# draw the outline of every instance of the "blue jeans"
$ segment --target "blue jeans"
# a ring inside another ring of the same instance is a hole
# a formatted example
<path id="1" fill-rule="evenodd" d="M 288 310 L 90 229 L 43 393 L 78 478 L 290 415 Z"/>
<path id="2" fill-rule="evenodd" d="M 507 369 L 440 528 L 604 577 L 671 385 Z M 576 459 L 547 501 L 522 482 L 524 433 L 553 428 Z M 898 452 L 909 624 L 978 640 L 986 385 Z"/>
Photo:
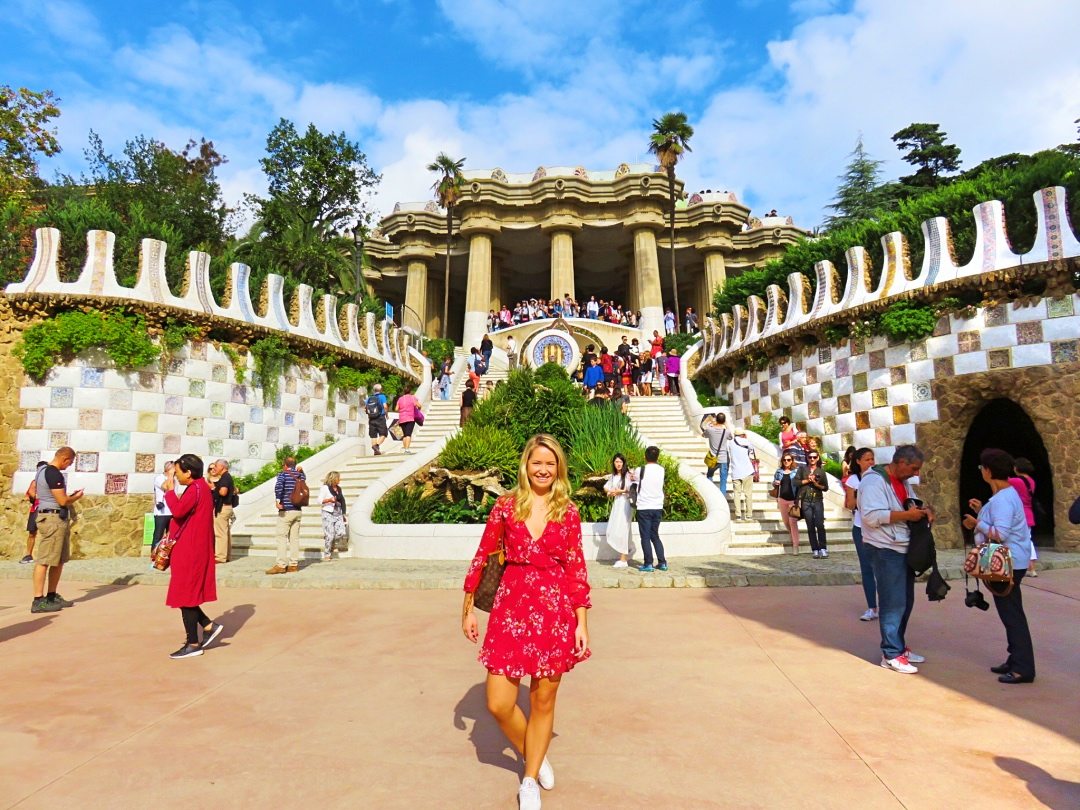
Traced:
<path id="1" fill-rule="evenodd" d="M 852 534 L 860 565 L 862 586 L 868 608 L 877 609 L 877 598 L 875 578 L 869 555 L 862 541 L 862 528 L 853 525 Z"/>
<path id="2" fill-rule="evenodd" d="M 881 548 L 865 543 L 863 548 L 869 555 L 878 591 L 879 621 L 882 654 L 886 659 L 893 659 L 902 654 L 906 648 L 905 635 L 908 622 L 914 603 L 914 573 L 907 564 L 906 553 Z"/>
<path id="3" fill-rule="evenodd" d="M 652 509 L 642 510 L 638 509 L 637 514 L 637 521 L 644 559 L 644 564 L 650 567 L 653 563 L 653 547 L 656 551 L 656 559 L 659 564 L 666 564 L 666 558 L 663 545 L 659 536 L 659 526 L 661 522 L 663 509 Z"/>
<path id="4" fill-rule="evenodd" d="M 714 472 L 719 471 L 720 475 L 718 486 L 721 492 L 726 496 L 727 492 L 728 473 L 729 467 L 729 462 L 718 462 L 717 465 L 709 468 L 706 474 L 708 479 L 712 481 Z"/>
<path id="5" fill-rule="evenodd" d="M 800 502 L 802 516 L 807 526 L 809 542 L 813 551 L 827 551 L 827 543 L 824 522 L 824 507 L 823 500 L 804 500 Z"/>
<path id="6" fill-rule="evenodd" d="M 440 387 L 440 399 L 444 401 L 449 401 L 451 385 L 449 381 L 447 381 L 442 385 Z"/>

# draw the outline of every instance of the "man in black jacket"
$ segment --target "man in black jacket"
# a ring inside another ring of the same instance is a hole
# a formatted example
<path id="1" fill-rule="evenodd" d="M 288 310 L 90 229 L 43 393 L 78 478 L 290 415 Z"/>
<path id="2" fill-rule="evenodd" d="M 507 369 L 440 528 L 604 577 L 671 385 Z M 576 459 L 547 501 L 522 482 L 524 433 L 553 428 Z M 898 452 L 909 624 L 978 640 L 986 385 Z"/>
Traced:
<path id="1" fill-rule="evenodd" d="M 230 472 L 227 460 L 220 458 L 211 464 L 209 469 L 210 479 L 213 483 L 213 495 L 215 514 L 214 524 L 215 544 L 215 559 L 217 563 L 225 563 L 229 561 L 231 550 L 231 525 L 235 518 L 234 509 L 238 502 L 238 494 Z"/>

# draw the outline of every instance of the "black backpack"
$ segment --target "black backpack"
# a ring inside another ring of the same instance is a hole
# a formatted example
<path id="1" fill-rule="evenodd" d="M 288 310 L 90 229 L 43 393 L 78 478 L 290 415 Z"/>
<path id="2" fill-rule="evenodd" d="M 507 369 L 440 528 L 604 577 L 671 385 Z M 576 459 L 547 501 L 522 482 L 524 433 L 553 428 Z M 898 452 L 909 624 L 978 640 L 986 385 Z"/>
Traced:
<path id="1" fill-rule="evenodd" d="M 373 394 L 368 397 L 365 402 L 365 407 L 366 413 L 369 418 L 378 418 L 385 415 L 385 410 L 378 394 Z"/>

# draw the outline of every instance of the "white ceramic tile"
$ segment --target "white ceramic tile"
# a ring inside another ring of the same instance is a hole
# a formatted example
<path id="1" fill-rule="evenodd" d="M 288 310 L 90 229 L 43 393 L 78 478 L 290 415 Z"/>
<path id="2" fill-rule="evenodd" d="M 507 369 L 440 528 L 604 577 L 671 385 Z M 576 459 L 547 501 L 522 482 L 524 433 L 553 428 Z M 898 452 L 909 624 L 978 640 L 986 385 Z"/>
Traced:
<path id="1" fill-rule="evenodd" d="M 51 396 L 49 387 L 35 386 L 23 386 L 20 391 L 20 407 L 24 409 L 41 408 L 49 408 Z"/>
<path id="2" fill-rule="evenodd" d="M 78 410 L 75 408 L 47 408 L 44 414 L 43 427 L 49 430 L 73 430 L 78 429 Z"/>
<path id="3" fill-rule="evenodd" d="M 841 437 L 836 434 L 827 434 L 823 436 L 823 444 L 826 452 L 835 453 L 842 453 L 845 449 L 842 444 Z"/>
<path id="4" fill-rule="evenodd" d="M 1030 345 L 1016 346 L 1012 351 L 1013 367 L 1019 367 L 1037 365 L 1051 365 L 1051 350 L 1048 343 L 1039 343 Z"/>
<path id="5" fill-rule="evenodd" d="M 822 416 L 833 416 L 837 414 L 838 410 L 837 401 L 835 397 L 831 397 L 820 401 L 820 411 Z"/>
<path id="6" fill-rule="evenodd" d="M 186 430 L 186 416 L 167 414 L 163 414 L 159 416 L 158 428 L 160 433 L 165 434 L 178 434 L 183 435 Z"/>
<path id="7" fill-rule="evenodd" d="M 849 365 L 849 371 L 852 375 L 858 373 L 864 372 L 869 370 L 869 355 L 864 353 L 850 358 Z"/>
<path id="8" fill-rule="evenodd" d="M 808 402 L 815 401 L 820 399 L 820 384 L 814 384 L 812 385 L 804 386 L 803 395 L 804 402 Z"/>
<path id="9" fill-rule="evenodd" d="M 217 418 L 204 418 L 204 436 L 208 439 L 228 439 L 229 433 L 228 420 Z"/>
<path id="10" fill-rule="evenodd" d="M 893 454 L 895 450 L 895 446 L 891 445 L 880 447 L 875 447 L 874 442 L 877 438 L 873 435 L 873 431 L 857 431 L 857 436 L 870 432 L 870 440 L 868 444 L 855 443 L 859 446 L 870 446 L 874 451 L 875 464 L 887 464 L 891 462 Z"/>
<path id="11" fill-rule="evenodd" d="M 138 432 L 132 433 L 130 440 L 130 447 L 133 452 L 140 453 L 159 453 L 163 452 L 163 432 L 160 431 L 156 433 L 144 433 Z"/>
<path id="12" fill-rule="evenodd" d="M 132 410 L 136 412 L 147 412 L 164 413 L 165 409 L 165 405 L 166 395 L 158 392 L 132 391 Z"/>
<path id="13" fill-rule="evenodd" d="M 156 473 L 137 473 L 133 472 L 128 474 L 128 490 L 129 494 L 149 494 L 153 492 L 153 483 Z"/>
<path id="14" fill-rule="evenodd" d="M 794 393 L 790 390 L 780 392 L 779 398 L 780 404 L 782 408 L 791 407 L 794 403 Z"/>
<path id="15" fill-rule="evenodd" d="M 67 486 L 69 491 L 73 491 L 77 489 L 84 489 L 87 495 L 100 495 L 104 493 L 105 476 L 104 472 L 92 473 L 86 473 L 73 471 L 69 473 Z"/>
<path id="16" fill-rule="evenodd" d="M 808 419 L 806 423 L 806 430 L 810 435 L 821 436 L 824 430 L 824 424 L 823 419 L 819 418 Z"/>
<path id="17" fill-rule="evenodd" d="M 122 410 L 104 409 L 102 417 L 102 429 L 107 431 L 112 430 L 135 431 L 137 428 L 137 413 L 133 411 Z"/>
<path id="18" fill-rule="evenodd" d="M 870 371 L 867 376 L 868 385 L 871 390 L 889 387 L 891 383 L 891 373 L 889 368 Z"/>
<path id="19" fill-rule="evenodd" d="M 980 351 L 956 355 L 954 359 L 954 370 L 957 375 L 981 372 L 986 371 L 988 367 L 986 351 Z"/>
<path id="20" fill-rule="evenodd" d="M 889 386 L 889 400 L 890 404 L 894 405 L 909 404 L 912 400 L 912 389 L 910 384 L 898 384 Z"/>
<path id="21" fill-rule="evenodd" d="M 881 407 L 869 410 L 870 427 L 890 427 L 892 424 L 892 407 Z"/>
<path id="22" fill-rule="evenodd" d="M 952 334 L 929 338 L 927 341 L 927 356 L 931 359 L 957 355 L 958 349 L 956 334 Z"/>
<path id="23" fill-rule="evenodd" d="M 189 378 L 202 379 L 209 380 L 211 376 L 212 362 L 205 360 L 190 359 L 186 361 L 185 376 Z"/>
<path id="24" fill-rule="evenodd" d="M 835 378 L 833 387 L 834 395 L 852 394 L 853 386 L 852 378 L 849 376 Z"/>
<path id="25" fill-rule="evenodd" d="M 808 414 L 807 409 L 807 405 L 805 403 L 798 405 L 794 405 L 792 408 L 792 417 L 793 421 L 804 422 L 806 421 Z"/>
<path id="26" fill-rule="evenodd" d="M 906 367 L 906 375 L 909 382 L 923 382 L 933 380 L 934 376 L 933 361 L 928 359 L 908 363 Z"/>
<path id="27" fill-rule="evenodd" d="M 888 367 L 901 366 L 905 365 L 908 361 L 910 350 L 907 344 L 904 344 L 887 348 L 885 354 L 886 364 Z"/>
<path id="28" fill-rule="evenodd" d="M 876 437 L 873 429 L 861 429 L 854 431 L 854 443 L 856 447 L 861 447 L 866 446 L 871 447 L 875 447 Z"/>
<path id="29" fill-rule="evenodd" d="M 107 407 L 109 403 L 110 390 L 103 388 L 73 388 L 73 404 L 79 408 L 98 408 L 103 409 Z"/>
<path id="30" fill-rule="evenodd" d="M 200 398 L 190 397 L 186 397 L 183 406 L 184 416 L 211 418 L 213 400 L 207 397 Z"/>
<path id="31" fill-rule="evenodd" d="M 1015 323 L 1029 321 L 1048 320 L 1048 315 L 1045 300 L 1041 300 L 1033 306 L 1027 306 L 1015 308 L 1010 304 L 1007 308 L 1007 317 L 1010 322 Z"/>
<path id="32" fill-rule="evenodd" d="M 163 395 L 172 396 L 178 395 L 183 396 L 187 396 L 189 391 L 189 382 L 186 378 L 172 375 L 168 375 L 165 379 L 162 391 Z"/>
<path id="33" fill-rule="evenodd" d="M 909 407 L 909 415 L 911 423 L 921 423 L 935 421 L 938 417 L 938 407 L 936 401 L 929 401 L 912 403 Z"/>
<path id="34" fill-rule="evenodd" d="M 790 382 L 791 387 L 796 388 L 805 386 L 806 382 L 806 374 L 805 369 L 791 373 Z"/>
<path id="35" fill-rule="evenodd" d="M 906 424 L 893 426 L 891 433 L 891 437 L 896 446 L 906 444 L 917 444 L 917 429 L 915 424 Z"/>
<path id="36" fill-rule="evenodd" d="M 1042 326 L 1044 340 L 1049 341 L 1080 338 L 1080 316 L 1071 316 L 1044 320 Z"/>
<path id="37" fill-rule="evenodd" d="M 873 405 L 872 400 L 872 395 L 870 391 L 864 391 L 851 394 L 852 400 L 852 411 L 862 411 L 870 409 Z"/>
<path id="38" fill-rule="evenodd" d="M 101 451 L 99 457 L 98 473 L 118 474 L 129 473 L 134 470 L 135 462 L 134 452 L 115 452 Z"/>
<path id="39" fill-rule="evenodd" d="M 852 432 L 855 428 L 855 417 L 854 413 L 848 413 L 846 414 L 838 414 L 836 418 L 836 424 L 838 432 L 842 433 L 847 432 Z"/>
<path id="40" fill-rule="evenodd" d="M 101 430 L 73 430 L 70 434 L 70 445 L 78 452 L 99 452 L 106 449 L 108 435 L 107 431 Z"/>
<path id="41" fill-rule="evenodd" d="M 18 431 L 16 442 L 17 450 L 20 452 L 38 451 L 43 452 L 48 449 L 48 430 L 31 430 L 23 429 Z"/>
<path id="42" fill-rule="evenodd" d="M 981 348 L 985 350 L 1009 347 L 1016 343 L 1016 330 L 1014 325 L 1004 325 L 985 328 L 982 331 L 980 337 Z"/>

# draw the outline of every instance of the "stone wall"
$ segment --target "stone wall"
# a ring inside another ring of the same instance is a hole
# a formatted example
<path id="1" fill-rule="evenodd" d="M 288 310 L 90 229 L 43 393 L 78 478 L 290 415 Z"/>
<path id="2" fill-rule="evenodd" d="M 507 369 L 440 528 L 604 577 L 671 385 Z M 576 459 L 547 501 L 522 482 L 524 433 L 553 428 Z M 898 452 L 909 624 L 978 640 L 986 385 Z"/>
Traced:
<path id="1" fill-rule="evenodd" d="M 961 545 L 958 479 L 954 473 L 972 422 L 981 409 L 992 400 L 1000 398 L 1010 399 L 1022 407 L 1031 418 L 1047 449 L 1053 474 L 1054 494 L 1055 548 L 1070 551 L 1080 549 L 1080 526 L 1071 525 L 1067 518 L 1068 507 L 1080 493 L 1080 437 L 1076 429 L 1080 422 L 1080 363 L 1074 361 L 1020 369 L 1002 369 L 936 379 L 932 384 L 935 401 L 944 418 L 917 426 L 916 443 L 928 454 L 918 493 L 937 510 L 938 520 L 934 535 L 940 545 L 954 547 Z"/>

